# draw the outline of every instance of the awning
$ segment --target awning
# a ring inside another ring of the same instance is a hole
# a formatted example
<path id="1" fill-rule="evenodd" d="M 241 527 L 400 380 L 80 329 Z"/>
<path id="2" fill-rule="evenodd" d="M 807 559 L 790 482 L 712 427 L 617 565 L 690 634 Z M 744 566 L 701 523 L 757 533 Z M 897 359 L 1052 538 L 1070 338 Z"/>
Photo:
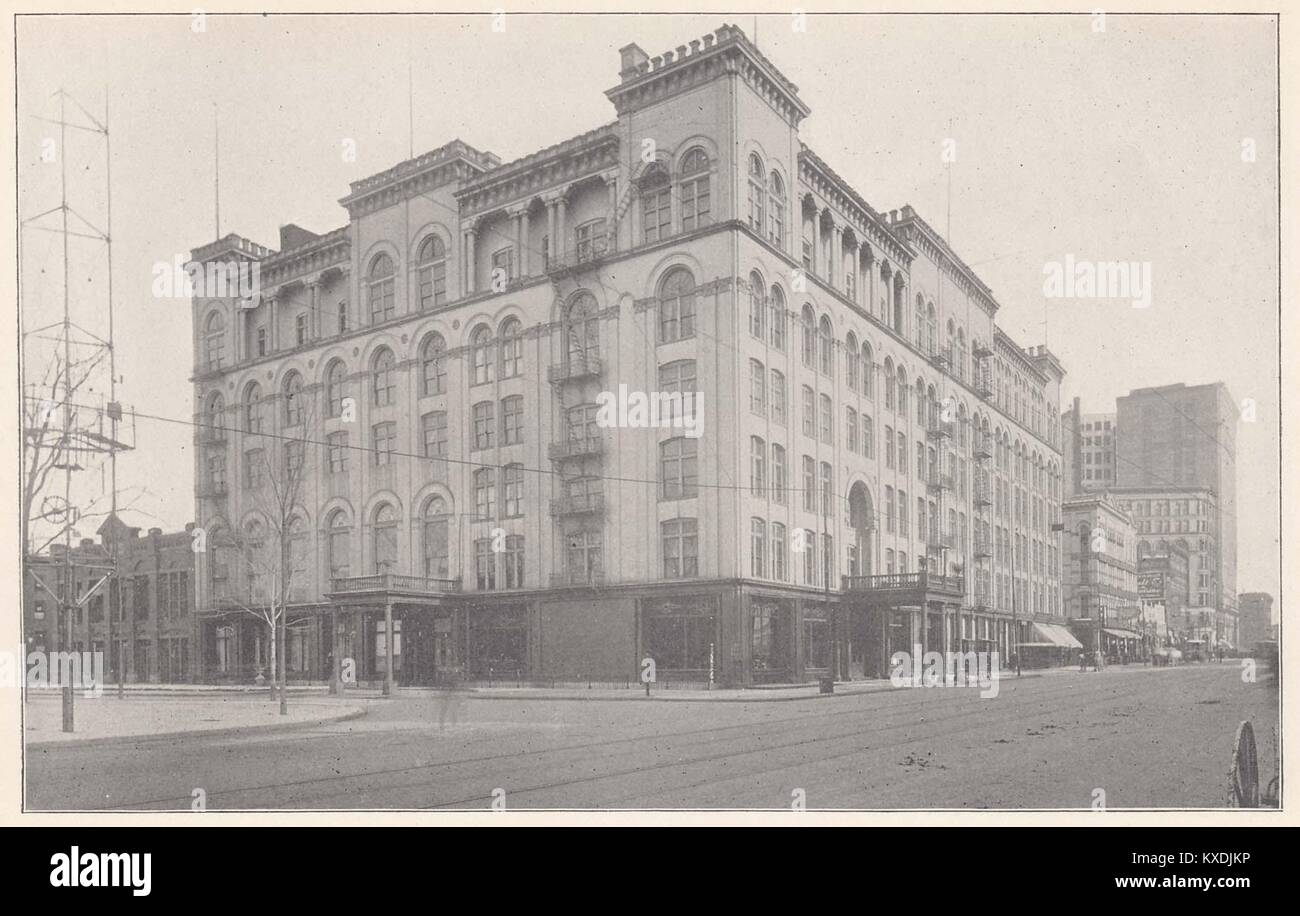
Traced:
<path id="1" fill-rule="evenodd" d="M 1042 641 L 1061 648 L 1074 649 L 1082 648 L 1082 644 L 1062 625 L 1033 623 L 1034 634 Z"/>
<path id="2" fill-rule="evenodd" d="M 1140 635 L 1133 631 L 1118 629 L 1104 628 L 1104 632 L 1112 636 L 1122 639 L 1141 639 Z"/>

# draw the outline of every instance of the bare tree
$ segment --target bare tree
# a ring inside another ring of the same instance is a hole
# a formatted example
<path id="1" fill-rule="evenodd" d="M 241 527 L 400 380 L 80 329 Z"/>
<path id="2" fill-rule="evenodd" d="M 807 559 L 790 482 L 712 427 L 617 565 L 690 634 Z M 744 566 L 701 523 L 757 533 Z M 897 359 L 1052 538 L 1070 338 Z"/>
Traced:
<path id="1" fill-rule="evenodd" d="M 272 696 L 279 687 L 280 714 L 287 714 L 287 641 L 288 617 L 296 586 L 308 573 L 308 561 L 298 550 L 308 538 L 302 500 L 307 466 L 308 432 L 315 412 L 305 409 L 306 399 L 300 391 L 292 396 L 303 406 L 291 407 L 296 435 L 266 436 L 260 449 L 245 454 L 255 516 L 239 533 L 237 541 L 242 561 L 250 575 L 246 601 L 230 599 L 239 608 L 263 621 L 267 625 Z"/>
<path id="2" fill-rule="evenodd" d="M 20 523 L 23 549 L 35 555 L 63 535 L 64 528 L 76 522 L 68 506 L 46 507 L 38 504 L 45 492 L 52 473 L 74 459 L 76 437 L 66 438 L 63 433 L 65 409 L 71 413 L 67 426 L 76 430 L 76 398 L 102 360 L 103 350 L 92 358 L 66 363 L 61 353 L 55 351 L 45 366 L 40 382 L 28 386 L 24 397 L 22 421 L 22 501 Z M 33 523 L 55 523 L 59 528 L 39 548 L 32 550 L 30 529 Z"/>

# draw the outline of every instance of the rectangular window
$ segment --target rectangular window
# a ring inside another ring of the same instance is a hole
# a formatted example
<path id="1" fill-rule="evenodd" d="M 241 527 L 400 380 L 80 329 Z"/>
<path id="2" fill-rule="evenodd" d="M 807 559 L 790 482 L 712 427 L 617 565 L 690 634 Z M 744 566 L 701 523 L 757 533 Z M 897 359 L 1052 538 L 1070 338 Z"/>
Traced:
<path id="1" fill-rule="evenodd" d="M 263 449 L 252 449 L 245 453 L 244 470 L 245 488 L 250 489 L 259 489 L 266 483 L 266 467 Z"/>
<path id="2" fill-rule="evenodd" d="M 263 356 L 267 355 L 267 330 L 265 326 L 261 326 L 256 329 L 256 348 L 258 356 Z"/>
<path id="3" fill-rule="evenodd" d="M 698 546 L 697 519 L 671 519 L 661 523 L 661 543 L 663 559 L 663 578 L 692 578 L 698 576 Z"/>
<path id="4" fill-rule="evenodd" d="M 832 466 L 826 462 L 821 462 L 820 467 L 822 502 L 822 514 L 828 518 L 833 515 L 834 490 L 833 483 L 833 473 Z"/>
<path id="5" fill-rule="evenodd" d="M 587 261 L 604 254 L 607 246 L 604 218 L 590 221 L 577 227 L 575 231 L 575 254 L 577 261 L 582 262 Z"/>
<path id="6" fill-rule="evenodd" d="M 696 497 L 698 490 L 698 439 L 684 437 L 669 440 L 661 444 L 660 473 L 662 499 L 679 499 Z"/>
<path id="7" fill-rule="evenodd" d="M 505 547 L 502 557 L 504 569 L 504 580 L 505 588 L 510 589 L 523 588 L 525 584 L 525 565 L 524 536 L 506 536 Z"/>
<path id="8" fill-rule="evenodd" d="M 507 284 L 515 279 L 514 268 L 514 251 L 511 246 L 494 252 L 491 259 L 492 267 L 492 282 L 497 285 Z"/>
<path id="9" fill-rule="evenodd" d="M 820 402 L 821 407 L 820 418 L 821 440 L 827 444 L 833 444 L 834 440 L 833 435 L 833 408 L 831 398 L 826 395 L 820 395 Z"/>
<path id="10" fill-rule="evenodd" d="M 687 231 L 708 225 L 710 221 L 710 184 L 708 174 L 682 182 L 680 186 L 681 192 L 682 228 Z"/>
<path id="11" fill-rule="evenodd" d="M 494 520 L 496 515 L 495 503 L 496 497 L 495 470 L 491 468 L 481 468 L 474 472 L 474 485 L 476 520 Z"/>
<path id="12" fill-rule="evenodd" d="M 874 459 L 875 455 L 874 448 L 874 425 L 873 418 L 863 413 L 862 418 L 863 450 L 863 455 L 869 459 Z"/>
<path id="13" fill-rule="evenodd" d="M 424 456 L 428 458 L 447 458 L 447 413 L 443 411 L 433 411 L 422 416 L 421 423 Z"/>
<path id="14" fill-rule="evenodd" d="M 803 507 L 805 511 L 816 512 L 816 463 L 812 457 L 805 455 L 802 459 Z"/>
<path id="15" fill-rule="evenodd" d="M 785 378 L 782 373 L 774 369 L 771 373 L 771 385 L 770 396 L 772 408 L 772 421 L 783 426 L 787 424 Z"/>
<path id="16" fill-rule="evenodd" d="M 341 473 L 346 471 L 348 466 L 348 434 L 344 432 L 334 432 L 326 436 L 327 466 L 330 473 Z"/>
<path id="17" fill-rule="evenodd" d="M 383 422 L 374 425 L 372 429 L 373 435 L 374 463 L 377 467 L 391 464 L 396 447 L 396 422 Z"/>
<path id="18" fill-rule="evenodd" d="M 787 484 L 786 452 L 782 445 L 772 444 L 772 465 L 771 469 L 772 485 L 772 499 L 776 504 L 786 505 Z"/>
<path id="19" fill-rule="evenodd" d="M 816 437 L 815 395 L 811 387 L 804 385 L 801 390 L 802 396 L 802 430 L 804 435 L 812 438 Z"/>
<path id="20" fill-rule="evenodd" d="M 766 540 L 766 523 L 763 519 L 755 518 L 751 520 L 751 565 L 752 575 L 757 578 L 764 578 L 766 574 L 767 545 Z"/>
<path id="21" fill-rule="evenodd" d="M 657 190 L 643 190 L 641 194 L 643 222 L 643 236 L 646 243 L 659 241 L 671 235 L 671 194 L 669 188 L 665 187 Z"/>
<path id="22" fill-rule="evenodd" d="M 492 402 L 484 401 L 473 406 L 474 450 L 483 450 L 493 448 L 495 440 L 495 427 L 494 406 Z"/>
<path id="23" fill-rule="evenodd" d="M 763 439 L 759 437 L 751 437 L 751 495 L 761 498 L 766 495 L 766 445 Z"/>
<path id="24" fill-rule="evenodd" d="M 750 360 L 750 411 L 759 416 L 766 416 L 766 372 L 762 363 L 756 360 Z"/>
<path id="25" fill-rule="evenodd" d="M 306 344 L 308 339 L 308 314 L 304 312 L 295 316 L 295 337 L 297 346 L 302 346 Z"/>
<path id="26" fill-rule="evenodd" d="M 483 538 L 474 540 L 475 560 L 476 588 L 481 591 L 492 590 L 496 589 L 496 556 L 492 549 L 492 538 Z"/>
<path id="27" fill-rule="evenodd" d="M 502 445 L 520 444 L 523 440 L 523 408 L 524 400 L 522 396 L 512 396 L 504 399 L 502 403 Z"/>
<path id="28" fill-rule="evenodd" d="M 514 464 L 506 466 L 503 470 L 503 501 L 504 517 L 517 517 L 522 516 L 523 482 L 523 469 L 521 465 Z"/>
<path id="29" fill-rule="evenodd" d="M 772 548 L 772 578 L 781 581 L 786 581 L 788 577 L 786 540 L 785 533 L 785 526 L 780 523 L 774 522 L 772 526 L 771 544 Z"/>
<path id="30" fill-rule="evenodd" d="M 418 274 L 418 291 L 420 308 L 425 309 L 444 304 L 447 298 L 446 289 L 446 259 L 441 259 L 432 264 L 421 267 Z"/>

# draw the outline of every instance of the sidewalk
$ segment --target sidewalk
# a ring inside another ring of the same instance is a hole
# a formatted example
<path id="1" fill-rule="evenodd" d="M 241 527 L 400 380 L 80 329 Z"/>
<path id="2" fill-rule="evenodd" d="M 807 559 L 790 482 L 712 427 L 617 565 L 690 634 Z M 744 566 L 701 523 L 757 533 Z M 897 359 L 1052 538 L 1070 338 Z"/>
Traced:
<path id="1" fill-rule="evenodd" d="M 58 691 L 31 691 L 24 705 L 25 738 L 28 750 L 70 744 L 106 743 L 141 738 L 155 739 L 193 734 L 243 733 L 249 731 L 301 727 L 358 718 L 366 713 L 363 705 L 345 700 L 289 695 L 288 714 L 280 717 L 278 703 L 264 695 L 257 699 L 240 696 L 206 696 L 184 697 L 151 695 L 143 691 L 130 691 L 121 699 L 107 690 L 102 697 L 92 698 L 76 695 L 74 707 L 75 732 L 62 732 L 62 701 Z"/>

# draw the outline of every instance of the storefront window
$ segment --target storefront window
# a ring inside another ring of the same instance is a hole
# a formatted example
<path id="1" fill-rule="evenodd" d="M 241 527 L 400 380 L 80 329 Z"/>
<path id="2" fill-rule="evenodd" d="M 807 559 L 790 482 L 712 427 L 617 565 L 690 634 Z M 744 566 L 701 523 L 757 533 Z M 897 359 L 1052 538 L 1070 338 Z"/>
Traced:
<path id="1" fill-rule="evenodd" d="M 645 607 L 645 648 L 648 655 L 655 660 L 657 671 L 691 671 L 708 672 L 711 652 L 715 639 L 715 603 L 708 598 L 695 601 L 671 601 L 648 603 Z"/>
<path id="2" fill-rule="evenodd" d="M 811 608 L 805 611 L 804 630 L 804 669 L 825 669 L 830 667 L 831 651 L 831 629 L 829 621 L 824 617 L 826 610 L 819 608 Z"/>
<path id="3" fill-rule="evenodd" d="M 751 669 L 756 678 L 760 679 L 776 672 L 786 672 L 789 662 L 789 654 L 787 646 L 787 618 L 782 605 L 774 601 L 753 601 L 751 605 L 752 626 L 751 631 Z"/>

